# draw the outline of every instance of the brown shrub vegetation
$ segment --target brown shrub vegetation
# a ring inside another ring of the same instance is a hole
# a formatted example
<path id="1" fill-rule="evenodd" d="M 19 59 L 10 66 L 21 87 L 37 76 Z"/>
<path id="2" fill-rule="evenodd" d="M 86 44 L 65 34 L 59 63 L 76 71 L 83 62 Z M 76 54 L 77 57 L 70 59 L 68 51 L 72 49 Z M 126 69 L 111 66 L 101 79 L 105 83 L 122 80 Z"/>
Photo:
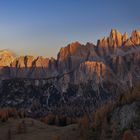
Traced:
<path id="1" fill-rule="evenodd" d="M 16 131 L 18 134 L 22 133 L 26 133 L 27 129 L 26 128 L 26 124 L 24 120 L 22 122 L 18 123 L 16 127 Z"/>
<path id="2" fill-rule="evenodd" d="M 43 118 L 41 118 L 41 121 L 49 125 L 51 125 L 64 126 L 69 125 L 76 122 L 76 120 L 77 119 L 68 117 L 61 115 L 57 115 L 49 114 L 49 115 Z"/>
<path id="3" fill-rule="evenodd" d="M 93 113 L 93 119 L 91 123 L 94 123 L 93 124 L 93 129 L 92 134 L 93 132 L 96 136 L 96 137 L 100 135 L 101 140 L 102 139 L 105 139 L 106 136 L 105 136 L 107 132 L 106 132 L 108 128 L 111 129 L 107 131 L 110 131 L 112 139 L 114 139 L 119 136 L 117 136 L 117 127 L 118 127 L 116 123 L 114 121 L 114 124 L 109 128 L 110 121 L 110 117 L 109 115 L 114 109 L 115 108 L 122 106 L 122 105 L 132 103 L 133 101 L 140 100 L 140 83 L 139 83 L 134 86 L 136 87 L 119 96 L 117 100 L 115 101 L 110 101 L 105 104 L 101 106 L 94 112 Z M 132 133 L 133 132 L 127 131 L 124 133 L 123 140 L 126 140 L 132 137 Z M 82 127 L 85 125 L 81 125 L 81 121 L 79 127 L 81 131 L 82 129 Z M 139 139 L 135 136 L 133 136 L 133 139 L 130 140 L 135 140 Z M 83 116 L 83 121 L 85 118 L 85 116 Z M 82 133 L 86 133 L 83 131 L 80 132 Z M 86 123 L 89 124 L 91 124 L 90 123 Z M 89 125 L 88 127 L 90 127 Z"/>
<path id="4" fill-rule="evenodd" d="M 123 135 L 123 140 L 138 140 L 137 136 L 135 136 L 131 130 L 126 130 Z"/>
<path id="5" fill-rule="evenodd" d="M 51 114 L 49 114 L 49 115 L 41 119 L 41 121 L 45 123 L 50 125 L 54 125 L 55 123 L 55 117 L 56 119 L 55 115 Z"/>
<path id="6" fill-rule="evenodd" d="M 79 127 L 79 136 L 85 140 L 88 139 L 88 130 L 90 126 L 90 122 L 87 114 L 85 114 L 79 121 L 78 125 Z"/>
<path id="7" fill-rule="evenodd" d="M 94 112 L 93 117 L 94 126 L 95 128 L 99 126 L 100 124 L 101 126 L 101 123 L 105 120 L 103 119 L 107 118 L 109 113 L 113 110 L 115 106 L 114 102 L 110 102 L 112 101 L 108 102 L 108 103 L 104 105 L 99 108 Z"/>
<path id="8" fill-rule="evenodd" d="M 122 105 L 125 104 L 130 103 L 135 100 L 140 100 L 140 83 L 136 83 L 138 84 L 135 84 L 134 88 L 132 88 L 128 91 L 125 91 L 127 92 L 119 96 L 117 103 L 118 105 Z"/>
<path id="9" fill-rule="evenodd" d="M 9 117 L 15 117 L 17 114 L 17 112 L 15 108 L 1 108 L 0 111 L 0 118 L 3 122 L 7 121 Z"/>
<path id="10" fill-rule="evenodd" d="M 54 136 L 52 140 L 60 140 L 60 136 Z"/>
<path id="11" fill-rule="evenodd" d="M 105 104 L 97 109 L 93 114 L 95 115 L 93 115 L 94 117 L 93 116 L 94 125 L 95 127 L 101 125 L 101 124 L 106 116 L 106 118 L 108 118 L 108 114 L 115 108 L 119 106 L 133 102 L 135 100 L 140 100 L 140 84 L 136 84 L 135 88 L 133 90 L 127 91 L 128 92 L 119 96 L 117 101 L 116 102 L 110 101 L 106 103 L 108 104 Z"/>

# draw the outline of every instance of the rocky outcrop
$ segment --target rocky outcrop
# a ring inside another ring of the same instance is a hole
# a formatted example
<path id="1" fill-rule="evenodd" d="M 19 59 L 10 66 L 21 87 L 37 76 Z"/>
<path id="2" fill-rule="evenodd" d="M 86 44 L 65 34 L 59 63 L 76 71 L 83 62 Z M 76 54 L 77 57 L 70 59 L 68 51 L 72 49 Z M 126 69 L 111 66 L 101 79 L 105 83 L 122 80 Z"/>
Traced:
<path id="1" fill-rule="evenodd" d="M 65 47 L 60 49 L 60 53 L 59 51 L 57 60 L 58 66 L 58 71 L 61 72 L 65 72 L 75 69 L 78 65 L 84 61 L 85 61 L 89 58 L 92 59 L 97 57 L 97 55 L 94 49 L 95 49 L 95 46 L 92 44 L 88 43 L 85 45 L 83 45 L 78 42 L 73 42 L 75 43 L 72 43 Z"/>
<path id="2" fill-rule="evenodd" d="M 10 65 L 13 61 L 15 57 L 14 53 L 8 50 L 0 50 L 0 67 L 9 66 L 10 66 Z"/>
<path id="3" fill-rule="evenodd" d="M 109 46 L 114 47 L 121 47 L 122 45 L 122 34 L 118 31 L 116 29 L 112 29 L 108 40 L 109 40 Z"/>
<path id="4" fill-rule="evenodd" d="M 86 61 L 82 63 L 81 63 L 78 69 L 79 70 L 76 70 L 74 74 L 76 75 L 74 75 L 75 79 L 76 84 L 77 83 L 81 82 L 79 83 L 86 83 L 88 81 L 93 81 L 97 83 L 103 82 L 101 81 L 106 78 L 104 77 L 107 76 L 107 70 L 106 66 L 103 62 L 99 61 Z"/>
<path id="5" fill-rule="evenodd" d="M 140 31 L 134 30 L 131 35 L 131 37 L 123 44 L 128 47 L 133 46 L 139 46 L 140 44 Z"/>
<path id="6" fill-rule="evenodd" d="M 105 37 L 102 39 L 98 40 L 97 44 L 98 50 L 98 52 L 101 57 L 109 55 L 110 53 L 114 53 L 116 52 L 116 48 L 119 47 L 121 47 L 123 43 L 124 38 L 122 34 L 118 31 L 116 29 L 112 29 L 110 33 L 110 36 L 106 38 Z"/>
<path id="7" fill-rule="evenodd" d="M 106 38 L 105 36 L 103 39 L 99 39 L 97 43 L 97 46 L 98 54 L 102 57 L 112 54 L 116 54 L 117 50 L 120 49 L 126 50 L 128 46 L 129 47 L 140 46 L 140 32 L 136 30 L 132 32 L 131 36 L 130 37 L 129 39 L 128 34 L 129 33 L 124 33 L 124 35 L 115 29 L 112 29 L 110 33 L 109 37 Z"/>
<path id="8" fill-rule="evenodd" d="M 123 43 L 123 40 L 126 39 L 127 35 L 125 33 L 124 37 L 120 32 L 115 29 L 112 29 L 110 33 L 110 36 L 108 38 L 104 38 L 99 40 L 97 46 L 102 47 L 121 47 Z"/>
<path id="9" fill-rule="evenodd" d="M 33 63 L 35 58 L 32 56 L 21 56 L 17 58 L 11 63 L 10 71 L 9 75 L 11 76 L 9 77 L 15 77 L 13 78 L 18 77 L 26 78 L 30 72 L 33 66 Z"/>
<path id="10" fill-rule="evenodd" d="M 140 112 L 138 108 L 140 107 L 140 102 L 136 101 L 130 104 L 127 104 L 121 107 L 116 108 L 112 113 L 111 115 L 112 115 L 111 121 L 116 123 L 121 131 L 122 131 L 129 128 L 133 127 L 133 128 L 137 126 L 137 127 L 140 125 L 136 124 L 139 122 L 140 123 L 138 118 L 140 118 Z"/>
<path id="11" fill-rule="evenodd" d="M 135 31 L 132 32 L 131 38 L 132 42 L 136 45 L 140 45 L 140 31 L 135 30 Z"/>
<path id="12" fill-rule="evenodd" d="M 122 41 L 123 43 L 127 41 L 129 37 L 128 38 L 128 33 L 126 31 L 122 37 Z"/>
<path id="13" fill-rule="evenodd" d="M 51 59 L 45 58 L 41 56 L 40 57 L 26 56 L 20 56 L 20 57 L 13 59 L 13 60 L 9 65 L 9 67 L 5 67 L 5 65 L 2 65 L 1 73 L 3 70 L 5 73 L 6 74 L 2 73 L 4 74 L 0 75 L 5 77 L 4 75 L 10 76 L 8 77 L 10 78 L 37 78 L 35 79 L 40 78 L 48 78 L 46 77 L 53 75 L 50 73 L 54 73 L 52 71 L 54 70 L 55 72 L 56 67 L 56 63 L 55 59 Z"/>
<path id="14" fill-rule="evenodd" d="M 47 72 L 48 74 L 49 64 L 49 59 L 47 59 L 42 57 L 38 57 L 33 61 L 33 65 L 31 69 L 30 74 L 32 78 L 45 78 L 48 76 Z"/>
<path id="15" fill-rule="evenodd" d="M 26 67 L 32 67 L 32 65 L 34 58 L 33 56 L 21 56 L 17 58 L 11 63 L 11 67 L 25 68 Z"/>

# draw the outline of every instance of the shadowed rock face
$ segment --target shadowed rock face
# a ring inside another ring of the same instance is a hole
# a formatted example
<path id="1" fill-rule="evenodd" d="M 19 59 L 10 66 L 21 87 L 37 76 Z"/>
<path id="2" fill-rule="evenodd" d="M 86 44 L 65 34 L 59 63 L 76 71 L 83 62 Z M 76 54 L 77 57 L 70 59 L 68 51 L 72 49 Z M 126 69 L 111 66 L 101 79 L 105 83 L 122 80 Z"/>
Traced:
<path id="1" fill-rule="evenodd" d="M 0 52 L 0 79 L 2 79 L 1 84 L 0 83 L 1 89 L 0 94 L 5 93 L 4 101 L 1 101 L 1 105 L 7 101 L 7 105 L 9 105 L 8 92 L 14 95 L 20 93 L 23 97 L 23 103 L 20 105 L 26 105 L 25 96 L 26 90 L 30 96 L 30 100 L 39 98 L 41 105 L 47 106 L 53 104 L 61 104 L 68 102 L 70 105 L 72 101 L 77 99 L 81 100 L 81 104 L 88 100 L 88 97 L 94 104 L 98 105 L 97 101 L 100 102 L 108 97 L 115 98 L 116 95 L 120 93 L 125 89 L 132 87 L 134 83 L 140 80 L 140 32 L 135 30 L 132 33 L 130 38 L 127 33 L 123 34 L 116 30 L 117 29 L 112 29 L 109 37 L 98 40 L 97 44 L 96 46 L 91 43 L 84 45 L 77 42 L 72 43 L 63 48 L 61 48 L 56 59 L 51 58 L 51 59 L 41 57 L 25 56 L 16 57 L 9 51 L 5 50 Z M 18 82 L 22 83 L 22 88 L 16 86 Z M 8 82 L 9 88 L 5 89 L 6 85 L 7 85 L 6 81 Z M 32 93 L 39 93 L 38 97 Z M 19 81 L 15 81 L 17 77 Z M 12 99 L 9 99 L 16 103 Z M 27 85 L 31 85 L 28 87 Z"/>

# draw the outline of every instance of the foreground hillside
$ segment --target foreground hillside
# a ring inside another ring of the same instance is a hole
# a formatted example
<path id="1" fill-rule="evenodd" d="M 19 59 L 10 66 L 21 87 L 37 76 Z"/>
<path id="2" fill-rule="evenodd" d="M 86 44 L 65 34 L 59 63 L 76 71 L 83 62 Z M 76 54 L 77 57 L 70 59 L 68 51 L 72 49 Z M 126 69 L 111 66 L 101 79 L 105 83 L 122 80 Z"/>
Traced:
<path id="1" fill-rule="evenodd" d="M 80 126 L 81 134 L 84 134 L 85 139 L 100 140 L 139 140 L 140 138 L 140 86 L 139 84 L 132 90 L 134 91 L 128 91 L 125 93 L 119 96 L 119 98 L 114 101 L 109 101 L 105 104 L 98 108 L 95 112 L 91 113 L 87 113 L 81 120 Z"/>
<path id="2" fill-rule="evenodd" d="M 85 116 L 77 121 L 77 123 L 62 127 L 53 125 L 48 125 L 38 120 L 32 119 L 31 118 L 17 119 L 11 118 L 7 120 L 9 121 L 4 122 L 0 122 L 0 140 L 53 140 L 139 140 L 140 138 L 140 100 L 138 101 L 134 101 L 129 104 L 125 104 L 112 110 L 110 113 L 106 112 L 106 106 L 101 109 L 97 110 L 98 114 L 97 116 L 92 116 L 97 118 L 93 121 L 95 122 L 90 122 L 89 117 Z M 104 116 L 99 116 L 102 115 Z"/>
<path id="3" fill-rule="evenodd" d="M 96 111 L 92 112 L 87 112 L 81 117 L 75 119 L 75 121 L 66 124 L 60 127 L 60 124 L 64 124 L 65 120 L 64 116 L 58 119 L 55 115 L 49 115 L 43 118 L 37 120 L 29 118 L 24 118 L 24 114 L 19 115 L 16 110 L 8 109 L 0 109 L 0 140 L 57 140 L 139 140 L 140 138 L 140 86 L 138 83 L 132 91 L 129 91 L 121 95 L 114 101 L 109 101 L 99 107 Z"/>
<path id="4" fill-rule="evenodd" d="M 0 122 L 0 140 L 77 140 L 78 138 L 78 132 L 77 125 L 71 125 L 63 127 L 51 126 L 45 124 L 39 121 L 29 118 L 26 118 L 22 119 L 10 119 L 6 122 L 4 123 Z M 20 127 L 20 123 L 21 124 L 24 122 L 23 126 L 21 125 L 23 127 Z"/>

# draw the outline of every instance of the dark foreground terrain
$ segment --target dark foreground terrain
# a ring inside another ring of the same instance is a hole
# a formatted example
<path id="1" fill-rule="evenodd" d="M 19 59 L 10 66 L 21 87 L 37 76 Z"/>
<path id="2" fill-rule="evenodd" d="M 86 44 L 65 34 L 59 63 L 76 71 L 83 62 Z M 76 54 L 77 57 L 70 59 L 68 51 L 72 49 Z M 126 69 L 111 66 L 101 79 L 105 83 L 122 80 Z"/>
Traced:
<path id="1" fill-rule="evenodd" d="M 53 114 L 47 116 L 42 118 L 35 119 L 27 118 L 24 113 L 13 109 L 4 108 L 0 110 L 0 140 L 57 140 L 139 140 L 140 138 L 140 87 L 138 84 L 131 93 L 129 92 L 118 97 L 117 101 L 109 101 L 105 104 L 99 107 L 96 111 L 92 112 L 87 112 L 81 117 L 73 118 L 73 119 L 57 116 Z M 63 125 L 64 123 L 65 121 L 65 125 Z"/>
<path id="2" fill-rule="evenodd" d="M 26 118 L 22 119 L 10 119 L 5 123 L 0 123 L 0 140 L 60 140 L 58 139 L 67 140 L 77 140 L 78 138 L 78 132 L 77 125 L 71 125 L 64 127 L 50 126 L 43 123 L 39 121 L 29 118 Z M 26 127 L 24 131 L 24 129 L 19 127 L 20 123 L 21 125 L 24 119 L 25 127 Z"/>

